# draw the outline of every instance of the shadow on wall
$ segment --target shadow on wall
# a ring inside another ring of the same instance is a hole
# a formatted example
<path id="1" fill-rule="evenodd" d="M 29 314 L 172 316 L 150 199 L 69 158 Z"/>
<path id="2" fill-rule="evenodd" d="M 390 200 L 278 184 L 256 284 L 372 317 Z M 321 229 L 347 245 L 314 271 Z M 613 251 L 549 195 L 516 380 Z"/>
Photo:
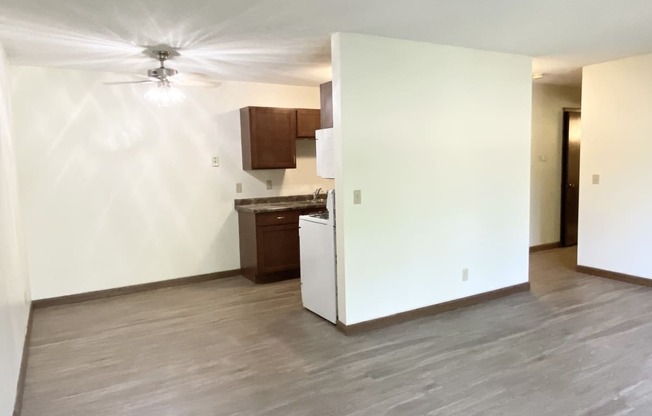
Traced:
<path id="1" fill-rule="evenodd" d="M 245 191 L 241 197 L 244 197 L 245 194 L 254 195 L 255 190 L 266 190 L 266 181 L 271 179 L 273 187 L 272 190 L 267 190 L 267 193 L 278 192 L 285 176 L 286 169 L 272 169 L 247 171 L 242 169 L 242 155 L 240 121 L 240 109 L 219 114 L 214 118 L 217 132 L 216 137 L 218 144 L 215 151 L 220 155 L 220 166 L 230 172 L 242 172 L 244 181 L 244 187 Z M 237 178 L 236 174 L 233 178 Z M 235 180 L 233 185 L 235 188 Z"/>

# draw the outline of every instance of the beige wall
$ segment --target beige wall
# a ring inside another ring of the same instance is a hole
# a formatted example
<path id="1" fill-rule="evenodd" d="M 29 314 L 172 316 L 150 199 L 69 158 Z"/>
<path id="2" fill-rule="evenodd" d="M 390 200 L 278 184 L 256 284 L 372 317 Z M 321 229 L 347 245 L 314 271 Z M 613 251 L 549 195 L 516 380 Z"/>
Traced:
<path id="1" fill-rule="evenodd" d="M 582 127 L 578 264 L 591 267 L 652 279 L 652 193 L 649 188 L 652 174 L 652 54 L 648 54 L 585 67 L 583 72 Z M 593 184 L 593 175 L 599 175 L 599 184 Z"/>
<path id="2" fill-rule="evenodd" d="M 581 88 L 541 84 L 534 82 L 532 92 L 532 125 L 530 217 L 530 246 L 560 242 L 560 234 L 561 164 L 562 146 L 563 108 L 581 108 Z"/>
<path id="3" fill-rule="evenodd" d="M 10 122 L 9 89 L 4 52 L 0 44 L 0 415 L 11 415 L 13 411 L 18 377 L 21 363 L 30 303 L 30 294 L 25 247 L 20 216 L 14 149 L 15 143 Z"/>
<path id="4" fill-rule="evenodd" d="M 124 79 L 124 75 L 95 72 L 24 67 L 14 67 L 12 71 L 21 200 L 27 232 L 32 285 L 35 299 L 39 299 L 239 268 L 238 224 L 233 205 L 234 198 L 310 193 L 317 187 L 332 188 L 332 182 L 316 177 L 314 141 L 298 141 L 297 170 L 242 171 L 239 114 L 238 108 L 248 106 L 319 108 L 319 88 L 247 83 L 225 82 L 218 88 L 191 88 L 184 90 L 189 97 L 181 105 L 165 108 L 152 107 L 142 97 L 148 86 L 103 86 L 102 81 Z M 220 168 L 211 167 L 211 156 L 220 157 Z M 269 192 L 265 187 L 266 179 L 272 179 L 274 188 Z M 242 183 L 244 192 L 236 195 L 236 183 Z"/>
<path id="5" fill-rule="evenodd" d="M 336 154 L 338 159 L 336 171 L 339 305 L 340 319 L 347 324 L 352 324 L 526 282 L 528 278 L 528 237 L 531 116 L 531 61 L 528 57 L 416 42 L 352 34 L 337 34 L 332 41 Z M 362 205 L 353 205 L 353 190 L 362 190 Z M 469 281 L 461 280 L 464 268 L 469 270 Z"/>

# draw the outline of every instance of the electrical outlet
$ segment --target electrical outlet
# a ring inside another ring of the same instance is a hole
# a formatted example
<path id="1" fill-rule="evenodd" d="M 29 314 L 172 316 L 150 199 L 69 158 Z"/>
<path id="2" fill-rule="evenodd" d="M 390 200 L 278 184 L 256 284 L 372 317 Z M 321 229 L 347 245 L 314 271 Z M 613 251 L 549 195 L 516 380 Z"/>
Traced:
<path id="1" fill-rule="evenodd" d="M 361 190 L 354 190 L 353 193 L 353 203 L 356 204 L 361 204 Z"/>
<path id="2" fill-rule="evenodd" d="M 464 268 L 463 270 L 462 268 L 462 281 L 468 281 L 469 277 L 469 272 L 468 268 Z"/>
<path id="3" fill-rule="evenodd" d="M 272 184 L 272 180 L 267 180 L 266 183 L 266 188 L 267 190 L 271 190 L 273 186 Z"/>
<path id="4" fill-rule="evenodd" d="M 242 183 L 236 183 L 236 193 L 242 193 Z"/>
<path id="5" fill-rule="evenodd" d="M 219 157 L 215 156 L 213 157 L 212 158 L 212 167 L 219 167 Z"/>

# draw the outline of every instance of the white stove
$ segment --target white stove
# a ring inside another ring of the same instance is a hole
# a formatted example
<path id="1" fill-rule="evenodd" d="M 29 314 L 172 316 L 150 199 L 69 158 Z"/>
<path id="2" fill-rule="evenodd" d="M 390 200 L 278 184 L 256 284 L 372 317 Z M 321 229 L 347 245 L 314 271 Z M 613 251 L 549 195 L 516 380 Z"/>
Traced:
<path id="1" fill-rule="evenodd" d="M 329 190 L 327 196 L 327 213 L 315 214 L 300 216 L 299 221 L 301 280 L 301 291 L 303 307 L 333 323 L 337 320 L 335 237 L 335 225 L 334 190 Z"/>

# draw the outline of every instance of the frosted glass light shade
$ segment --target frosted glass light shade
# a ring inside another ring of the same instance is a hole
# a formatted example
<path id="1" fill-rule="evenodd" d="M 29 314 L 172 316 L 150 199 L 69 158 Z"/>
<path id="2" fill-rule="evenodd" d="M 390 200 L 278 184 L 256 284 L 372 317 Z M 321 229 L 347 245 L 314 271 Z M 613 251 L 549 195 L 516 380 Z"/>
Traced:
<path id="1" fill-rule="evenodd" d="M 151 89 L 145 94 L 145 98 L 152 103 L 160 107 L 166 107 L 172 105 L 178 104 L 184 101 L 186 97 L 181 91 L 167 83 L 159 83 L 157 86 Z"/>

